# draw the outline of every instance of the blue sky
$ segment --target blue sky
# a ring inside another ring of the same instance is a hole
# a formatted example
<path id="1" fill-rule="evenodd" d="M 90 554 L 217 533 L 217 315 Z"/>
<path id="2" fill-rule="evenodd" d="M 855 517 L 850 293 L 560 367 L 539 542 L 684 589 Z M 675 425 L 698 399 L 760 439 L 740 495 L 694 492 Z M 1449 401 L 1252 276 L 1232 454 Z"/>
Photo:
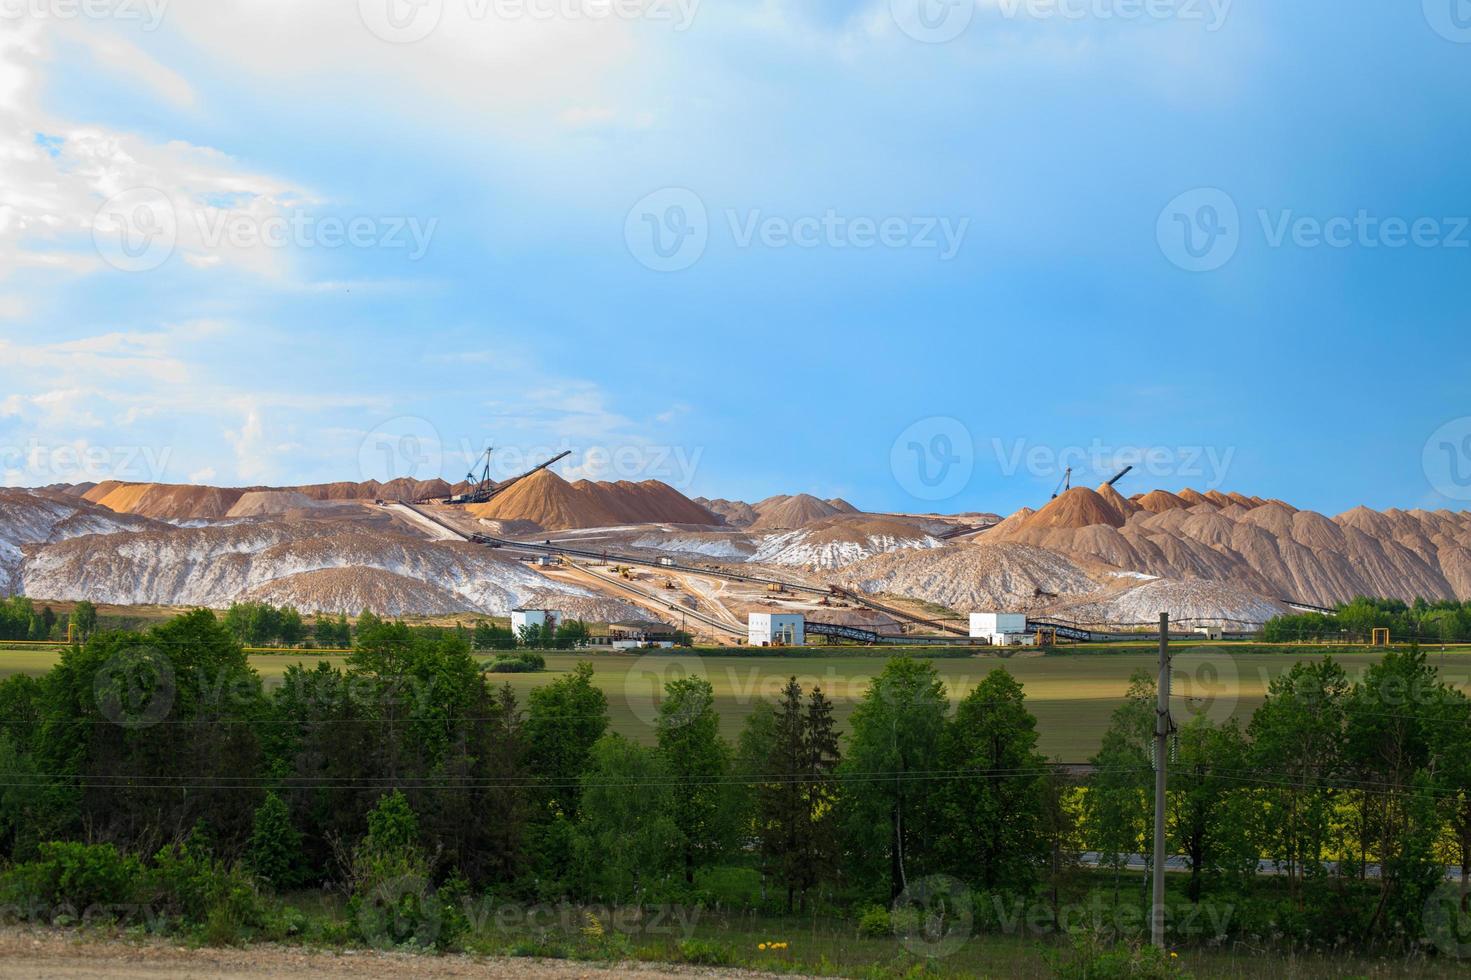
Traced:
<path id="1" fill-rule="evenodd" d="M 1459 0 L 1374 4 L 1205 0 L 964 0 L 624 2 L 604 18 L 569 0 L 431 0 L 386 19 L 390 0 L 116 0 L 106 17 L 75 19 L 61 0 L 14 0 L 0 37 L 0 476 L 17 485 L 106 476 L 234 485 L 459 474 L 488 441 L 506 470 L 544 450 L 573 449 L 565 475 L 664 479 L 689 493 L 740 498 L 806 491 L 880 510 L 1009 510 L 1045 502 L 1069 462 L 1089 484 L 1134 461 L 1121 490 L 1220 486 L 1334 513 L 1355 505 L 1460 508 L 1471 494 L 1468 310 L 1471 6 Z"/>

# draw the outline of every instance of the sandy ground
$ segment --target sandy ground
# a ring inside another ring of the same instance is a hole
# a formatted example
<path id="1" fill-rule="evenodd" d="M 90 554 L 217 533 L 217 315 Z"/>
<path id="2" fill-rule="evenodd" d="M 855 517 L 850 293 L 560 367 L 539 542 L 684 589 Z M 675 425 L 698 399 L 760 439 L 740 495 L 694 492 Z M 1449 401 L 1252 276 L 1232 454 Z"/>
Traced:
<path id="1" fill-rule="evenodd" d="M 33 978 L 37 980 L 94 980 L 163 977 L 219 977 L 282 980 L 376 980 L 380 978 L 543 978 L 547 980 L 574 980 L 631 976 L 645 980 L 708 977 L 748 980 L 776 976 L 756 972 L 633 962 L 607 965 L 548 960 L 498 958 L 480 959 L 356 951 L 333 953 L 263 945 L 246 949 L 193 949 L 161 944 L 138 944 L 78 937 L 74 934 L 8 929 L 0 931 L 0 978 Z"/>

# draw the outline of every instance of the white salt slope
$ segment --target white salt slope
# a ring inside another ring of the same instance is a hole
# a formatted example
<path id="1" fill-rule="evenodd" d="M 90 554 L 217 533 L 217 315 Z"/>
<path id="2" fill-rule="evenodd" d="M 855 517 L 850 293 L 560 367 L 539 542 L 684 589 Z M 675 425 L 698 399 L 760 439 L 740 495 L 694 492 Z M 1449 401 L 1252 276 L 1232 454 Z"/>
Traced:
<path id="1" fill-rule="evenodd" d="M 474 545 L 432 542 L 396 532 L 307 521 L 269 522 L 98 536 L 45 546 L 23 566 L 22 583 L 26 594 L 51 598 L 86 598 L 107 603 L 224 606 L 245 594 L 289 595 L 298 609 L 342 609 L 343 596 L 386 595 L 384 573 L 419 583 L 383 605 L 385 611 L 430 613 L 443 611 L 442 596 L 452 596 L 462 609 L 498 615 L 552 593 L 583 599 L 605 598 L 591 590 L 554 582 L 515 560 Z M 358 592 L 345 591 L 342 575 L 309 575 L 327 570 L 347 570 L 367 576 Z"/>
<path id="2" fill-rule="evenodd" d="M 72 495 L 23 489 L 0 488 L 0 589 L 6 592 L 14 591 L 19 585 L 17 579 L 27 548 L 92 534 L 140 531 L 161 528 L 161 524 L 148 518 L 116 513 Z"/>

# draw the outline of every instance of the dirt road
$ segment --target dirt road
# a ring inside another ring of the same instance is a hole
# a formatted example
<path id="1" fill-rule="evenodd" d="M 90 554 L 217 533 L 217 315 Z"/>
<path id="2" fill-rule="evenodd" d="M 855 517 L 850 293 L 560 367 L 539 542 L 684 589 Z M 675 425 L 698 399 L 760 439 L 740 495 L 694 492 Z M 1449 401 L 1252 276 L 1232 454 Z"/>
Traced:
<path id="1" fill-rule="evenodd" d="M 192 949 L 156 943 L 137 944 L 79 937 L 74 934 L 11 929 L 0 931 L 0 978 L 38 980 L 138 980 L 157 977 L 222 977 L 246 980 L 386 980 L 390 978 L 489 978 L 532 978 L 536 980 L 582 980 L 632 976 L 641 980 L 685 980 L 702 977 L 748 980 L 775 976 L 747 971 L 637 963 L 607 965 L 535 959 L 476 959 L 460 956 L 436 956 L 362 951 L 316 952 L 276 946 L 261 946 L 244 949 Z"/>

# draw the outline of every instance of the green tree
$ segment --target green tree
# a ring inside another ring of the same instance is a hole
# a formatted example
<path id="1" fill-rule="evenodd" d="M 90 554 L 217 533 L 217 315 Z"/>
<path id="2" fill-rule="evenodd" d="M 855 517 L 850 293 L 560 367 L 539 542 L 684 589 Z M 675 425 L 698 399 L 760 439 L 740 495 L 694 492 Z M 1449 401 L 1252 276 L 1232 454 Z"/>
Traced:
<path id="1" fill-rule="evenodd" d="M 1170 764 L 1171 782 L 1167 808 L 1168 827 L 1173 845 L 1187 856 L 1191 870 L 1186 893 L 1192 903 L 1200 903 L 1205 882 L 1227 879 L 1238 886 L 1256 874 L 1257 860 L 1250 833 L 1257 801 L 1242 788 L 1242 776 L 1247 773 L 1248 744 L 1234 720 L 1217 727 L 1202 713 L 1178 732 L 1176 758 Z"/>
<path id="2" fill-rule="evenodd" d="M 1090 760 L 1092 768 L 1084 798 L 1086 837 L 1100 854 L 1103 866 L 1112 868 L 1116 901 L 1121 874 L 1131 854 L 1151 851 L 1150 827 L 1154 773 L 1152 744 L 1156 707 L 1156 680 L 1148 671 L 1140 670 L 1132 676 L 1124 701 L 1114 711 L 1098 752 Z"/>
<path id="3" fill-rule="evenodd" d="M 94 604 L 86 600 L 82 600 L 76 603 L 71 614 L 70 621 L 76 626 L 79 640 L 84 640 L 97 629 L 97 611 Z"/>
<path id="4" fill-rule="evenodd" d="M 729 766 L 729 748 L 719 735 L 719 719 L 715 710 L 712 685 L 702 678 L 686 677 L 667 682 L 659 708 L 656 730 L 658 744 L 671 778 L 671 815 L 680 835 L 685 883 L 693 884 L 696 870 L 714 862 L 733 847 L 737 806 L 732 789 L 725 779 Z"/>
<path id="5" fill-rule="evenodd" d="M 661 751 L 643 747 L 614 733 L 601 737 L 592 747 L 580 781 L 583 803 L 577 825 L 576 848 L 582 890 L 598 900 L 637 904 L 653 884 L 677 872 L 685 853 L 683 838 L 675 819 L 671 775 L 666 757 Z"/>
<path id="6" fill-rule="evenodd" d="M 1452 688 L 1445 691 L 1432 732 L 1433 769 L 1455 847 L 1455 852 L 1460 868 L 1460 897 L 1462 911 L 1468 910 L 1471 893 L 1471 700 L 1462 692 Z"/>
<path id="7" fill-rule="evenodd" d="M 1046 760 L 1036 750 L 1036 720 L 1026 708 L 1022 686 L 1005 670 L 997 667 L 959 703 L 953 719 L 946 727 L 941 757 L 955 778 L 945 781 L 941 794 L 945 830 L 942 848 L 946 860 L 956 873 L 966 875 L 988 892 L 1030 893 L 1047 861 L 1047 840 L 1044 830 Z"/>
<path id="8" fill-rule="evenodd" d="M 258 773 L 262 757 L 257 732 L 266 707 L 261 684 L 240 646 L 209 610 L 196 610 L 140 634 L 112 632 L 94 634 L 82 647 L 67 647 L 47 681 L 36 754 L 43 771 L 75 778 L 70 794 L 72 824 L 61 832 L 85 831 L 94 838 L 114 841 L 126 848 L 147 854 L 187 834 L 201 820 L 209 826 L 222 855 L 237 854 L 250 832 L 251 817 L 261 795 L 240 775 Z M 212 785 L 208 793 L 195 790 L 197 785 Z"/>
<path id="9" fill-rule="evenodd" d="M 829 872 L 838 854 L 835 830 L 836 772 L 839 761 L 837 737 L 832 721 L 831 705 L 816 687 L 805 704 L 802 689 L 794 677 L 789 680 L 775 709 L 763 708 L 752 715 L 742 739 L 743 768 L 757 769 L 755 831 L 766 868 L 785 887 L 787 911 L 795 910 L 798 897 L 805 912 L 809 892 Z M 764 758 L 756 759 L 754 754 L 764 751 Z"/>
<path id="10" fill-rule="evenodd" d="M 543 786 L 541 805 L 575 820 L 579 810 L 579 779 L 589 763 L 589 753 L 608 728 L 609 718 L 606 694 L 593 683 L 594 671 L 591 662 L 580 661 L 571 673 L 545 686 L 531 690 L 524 733 L 528 768 Z"/>
<path id="11" fill-rule="evenodd" d="M 1387 653 L 1352 689 L 1346 702 L 1346 755 L 1354 781 L 1358 815 L 1359 861 L 1377 861 L 1379 899 L 1361 929 L 1366 940 L 1387 933 L 1398 936 L 1417 935 L 1426 899 L 1444 873 L 1434 851 L 1441 829 L 1430 766 L 1435 724 L 1448 697 L 1435 672 L 1417 647 L 1408 651 Z"/>
<path id="12" fill-rule="evenodd" d="M 286 804 L 274 793 L 268 793 L 254 815 L 253 828 L 247 850 L 247 859 L 251 870 L 278 890 L 292 887 L 300 881 L 303 859 L 300 834 L 293 825 Z"/>
<path id="13" fill-rule="evenodd" d="M 839 769 L 846 812 L 844 820 L 848 852 L 858 877 L 871 881 L 887 876 L 889 898 L 896 898 L 906 889 L 909 878 L 933 865 L 932 850 L 941 832 L 940 799 L 935 780 L 949 703 L 932 663 L 901 656 L 889 660 L 852 714 L 849 749 Z"/>
<path id="14" fill-rule="evenodd" d="M 555 646 L 559 649 L 574 649 L 585 645 L 590 635 L 588 628 L 582 620 L 570 619 L 558 624 L 555 631 Z"/>
<path id="15" fill-rule="evenodd" d="M 280 640 L 288 646 L 294 646 L 300 643 L 306 636 L 306 627 L 298 610 L 290 606 L 286 606 L 279 611 L 277 633 Z"/>
<path id="16" fill-rule="evenodd" d="M 1341 666 L 1331 658 L 1298 663 L 1270 683 L 1266 699 L 1253 715 L 1247 730 L 1251 740 L 1250 767 L 1272 777 L 1256 792 L 1258 848 L 1285 873 L 1288 889 L 1300 911 L 1305 907 L 1304 882 L 1324 880 L 1328 872 L 1327 860 L 1338 850 L 1339 837 L 1336 828 L 1338 788 L 1344 773 L 1345 703 L 1350 684 Z"/>

